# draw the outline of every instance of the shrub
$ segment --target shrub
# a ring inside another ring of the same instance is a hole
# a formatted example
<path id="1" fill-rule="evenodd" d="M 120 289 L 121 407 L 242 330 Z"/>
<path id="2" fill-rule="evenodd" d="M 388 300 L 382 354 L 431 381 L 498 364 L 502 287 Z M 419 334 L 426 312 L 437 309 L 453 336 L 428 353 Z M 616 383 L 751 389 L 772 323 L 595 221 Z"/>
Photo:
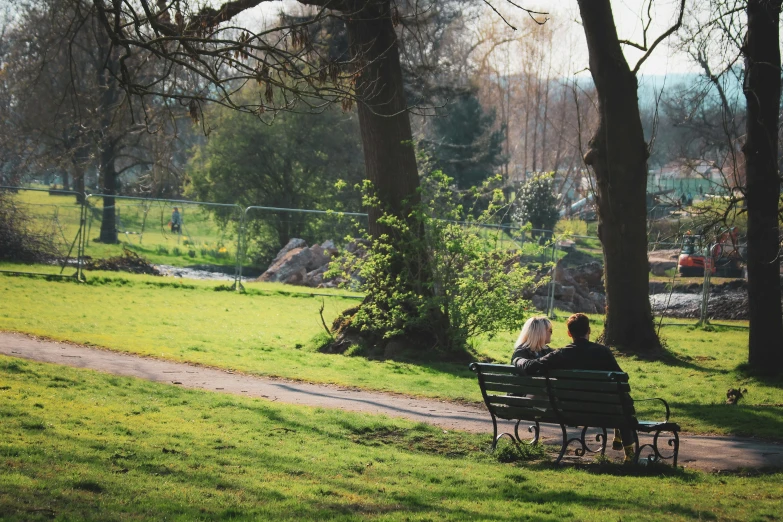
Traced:
<path id="1" fill-rule="evenodd" d="M 54 230 L 37 230 L 31 218 L 22 207 L 18 206 L 10 195 L 0 190 L 0 259 L 27 263 L 38 262 L 47 262 L 60 256 L 54 240 Z"/>
<path id="2" fill-rule="evenodd" d="M 513 216 L 513 220 L 520 225 L 531 224 L 534 231 L 541 230 L 552 230 L 560 217 L 557 208 L 557 199 L 554 193 L 554 181 L 553 174 L 545 174 L 532 177 L 522 186 L 517 194 Z"/>
<path id="3" fill-rule="evenodd" d="M 554 231 L 560 235 L 573 235 L 584 236 L 588 235 L 588 223 L 577 218 L 565 218 L 559 220 L 555 226 Z"/>
<path id="4" fill-rule="evenodd" d="M 522 294 L 533 285 L 533 276 L 520 265 L 518 256 L 512 252 L 499 250 L 494 240 L 470 224 L 458 223 L 463 210 L 455 201 L 455 194 L 448 188 L 452 180 L 438 171 L 422 179 L 421 201 L 405 219 L 385 212 L 378 222 L 389 231 L 379 237 L 366 237 L 369 244 L 366 254 L 348 253 L 332 266 L 327 276 L 342 276 L 349 280 L 358 281 L 359 289 L 368 296 L 350 320 L 343 319 L 340 324 L 362 332 L 370 341 L 404 337 L 407 345 L 438 349 L 449 352 L 466 350 L 469 340 L 481 335 L 520 328 L 529 305 Z M 372 195 L 370 184 L 365 182 L 365 204 L 378 206 L 378 199 Z M 500 191 L 484 215 L 489 216 L 496 211 L 494 204 L 503 203 Z"/>

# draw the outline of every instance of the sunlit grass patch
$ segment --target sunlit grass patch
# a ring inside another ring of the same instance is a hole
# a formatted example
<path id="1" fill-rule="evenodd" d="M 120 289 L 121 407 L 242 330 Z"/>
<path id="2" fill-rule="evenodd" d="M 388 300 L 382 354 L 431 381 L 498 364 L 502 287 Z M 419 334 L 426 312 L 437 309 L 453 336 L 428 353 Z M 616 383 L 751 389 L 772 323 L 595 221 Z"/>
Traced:
<path id="1" fill-rule="evenodd" d="M 386 359 L 372 360 L 363 357 L 317 353 L 316 347 L 326 336 L 319 311 L 322 305 L 327 326 L 340 311 L 355 305 L 359 301 L 342 297 L 342 290 L 304 289 L 280 284 L 246 283 L 246 293 L 214 290 L 223 283 L 154 277 L 130 274 L 92 273 L 87 285 L 25 277 L 0 276 L 0 329 L 18 331 L 126 352 L 237 370 L 249 373 L 447 399 L 478 402 L 482 401 L 475 376 L 465 364 Z M 746 373 L 748 329 L 734 327 L 748 322 L 725 322 L 707 329 L 694 327 L 693 321 L 666 319 L 660 331 L 669 349 L 661 361 L 617 354 L 621 367 L 629 373 L 634 398 L 663 397 L 673 406 L 672 417 L 686 432 L 753 435 L 779 440 L 782 432 L 783 379 L 763 379 Z M 487 361 L 508 362 L 518 332 L 505 332 L 492 339 L 478 339 L 473 346 L 478 356 Z M 563 314 L 555 323 L 552 347 L 568 344 Z M 725 405 L 727 389 L 740 387 L 749 391 L 737 406 Z M 651 420 L 663 414 L 653 403 L 639 403 L 640 416 Z M 594 330 L 599 330 L 602 318 L 593 315 Z"/>
<path id="2" fill-rule="evenodd" d="M 410 422 L 324 409 L 287 406 L 262 400 L 221 395 L 63 367 L 0 357 L 0 381 L 8 388 L 0 391 L 0 406 L 10 414 L 0 418 L 0 510 L 3 520 L 220 520 L 354 520 L 370 518 L 389 520 L 512 520 L 608 519 L 639 520 L 680 519 L 760 520 L 779 513 L 783 499 L 783 474 L 711 476 L 682 470 L 657 472 L 613 466 L 557 467 L 542 459 L 509 458 L 511 449 L 489 454 L 489 437 L 449 431 Z M 27 419 L 37 419 L 47 424 L 45 431 L 20 429 Z M 52 382 L 67 384 L 68 388 L 52 390 Z"/>

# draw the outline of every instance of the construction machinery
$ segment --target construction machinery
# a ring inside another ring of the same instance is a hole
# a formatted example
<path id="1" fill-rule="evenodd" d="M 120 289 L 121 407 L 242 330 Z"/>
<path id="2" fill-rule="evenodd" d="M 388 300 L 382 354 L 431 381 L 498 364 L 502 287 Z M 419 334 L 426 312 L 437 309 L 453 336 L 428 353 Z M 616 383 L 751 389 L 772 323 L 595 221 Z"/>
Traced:
<path id="1" fill-rule="evenodd" d="M 683 245 L 678 260 L 678 272 L 682 277 L 704 276 L 705 270 L 709 270 L 711 275 L 722 277 L 738 278 L 743 276 L 743 253 L 738 241 L 737 228 L 723 230 L 719 235 L 716 242 L 709 244 L 703 236 L 687 233 L 683 238 Z"/>

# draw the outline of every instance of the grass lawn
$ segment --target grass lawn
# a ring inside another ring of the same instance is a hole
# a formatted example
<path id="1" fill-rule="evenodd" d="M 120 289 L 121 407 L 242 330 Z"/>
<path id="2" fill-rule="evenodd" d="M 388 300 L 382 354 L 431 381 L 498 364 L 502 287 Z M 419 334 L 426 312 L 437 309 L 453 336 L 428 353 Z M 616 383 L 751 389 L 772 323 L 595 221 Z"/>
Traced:
<path id="1" fill-rule="evenodd" d="M 720 520 L 757 521 L 777 519 L 783 511 L 783 474 L 751 475 L 714 475 L 671 469 L 592 465 L 581 468 L 555 467 L 544 460 L 503 462 L 483 451 L 487 438 L 396 420 L 314 408 L 287 406 L 261 400 L 221 395 L 0 356 L 0 518 L 7 521 L 66 520 L 470 520 Z"/>
<path id="2" fill-rule="evenodd" d="M 265 283 L 247 283 L 248 294 L 215 290 L 217 283 L 111 273 L 89 274 L 90 284 L 0 275 L 0 330 L 15 331 L 98 346 L 125 352 L 237 370 L 250 374 L 265 375 L 423 396 L 478 402 L 482 400 L 474 376 L 465 363 L 419 363 L 316 353 L 314 338 L 324 333 L 318 310 L 324 303 L 324 319 L 329 323 L 339 312 L 357 303 L 335 291 L 317 290 L 327 296 L 307 294 L 301 288 Z M 752 435 L 779 440 L 783 431 L 783 379 L 761 379 L 748 376 L 742 369 L 747 357 L 747 329 L 717 326 L 709 331 L 667 319 L 677 326 L 664 326 L 661 332 L 669 347 L 670 355 L 665 361 L 648 361 L 634 357 L 619 357 L 620 364 L 630 375 L 634 397 L 663 397 L 671 403 L 674 419 L 688 432 L 699 433 Z M 474 349 L 485 359 L 507 362 L 517 332 L 511 332 L 478 342 Z M 725 405 L 726 390 L 731 387 L 748 388 L 748 393 L 738 406 Z M 555 348 L 568 343 L 562 317 L 556 324 L 552 344 Z M 654 412 L 642 411 L 641 416 L 652 416 Z"/>
<path id="3" fill-rule="evenodd" d="M 180 266 L 199 264 L 236 265 L 236 236 L 222 231 L 206 207 L 195 204 L 168 203 L 141 199 L 137 200 L 117 199 L 115 203 L 118 215 L 119 244 L 104 244 L 94 241 L 99 235 L 103 204 L 102 198 L 92 196 L 89 200 L 91 210 L 88 214 L 87 242 L 85 253 L 95 259 L 113 257 L 122 254 L 123 248 L 128 248 L 138 253 L 153 263 Z M 54 231 L 54 236 L 61 249 L 67 251 L 79 230 L 80 208 L 73 195 L 50 195 L 46 192 L 34 191 L 20 191 L 16 196 L 16 201 L 26 209 L 29 216 L 34 219 L 37 228 Z M 168 224 L 174 205 L 180 209 L 184 222 L 183 235 L 171 234 Z"/>

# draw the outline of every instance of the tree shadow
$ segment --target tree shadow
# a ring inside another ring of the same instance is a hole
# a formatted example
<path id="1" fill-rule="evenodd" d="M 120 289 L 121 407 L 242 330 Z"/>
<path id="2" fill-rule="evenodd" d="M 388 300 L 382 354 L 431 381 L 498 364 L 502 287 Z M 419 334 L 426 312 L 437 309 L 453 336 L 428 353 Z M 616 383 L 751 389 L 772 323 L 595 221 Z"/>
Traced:
<path id="1" fill-rule="evenodd" d="M 740 404 L 736 405 L 720 404 L 697 404 L 676 402 L 671 404 L 673 410 L 685 413 L 686 417 L 700 420 L 706 423 L 723 429 L 736 436 L 753 436 L 775 441 L 783 441 L 783 417 L 780 406 L 774 405 L 746 405 Z"/>

